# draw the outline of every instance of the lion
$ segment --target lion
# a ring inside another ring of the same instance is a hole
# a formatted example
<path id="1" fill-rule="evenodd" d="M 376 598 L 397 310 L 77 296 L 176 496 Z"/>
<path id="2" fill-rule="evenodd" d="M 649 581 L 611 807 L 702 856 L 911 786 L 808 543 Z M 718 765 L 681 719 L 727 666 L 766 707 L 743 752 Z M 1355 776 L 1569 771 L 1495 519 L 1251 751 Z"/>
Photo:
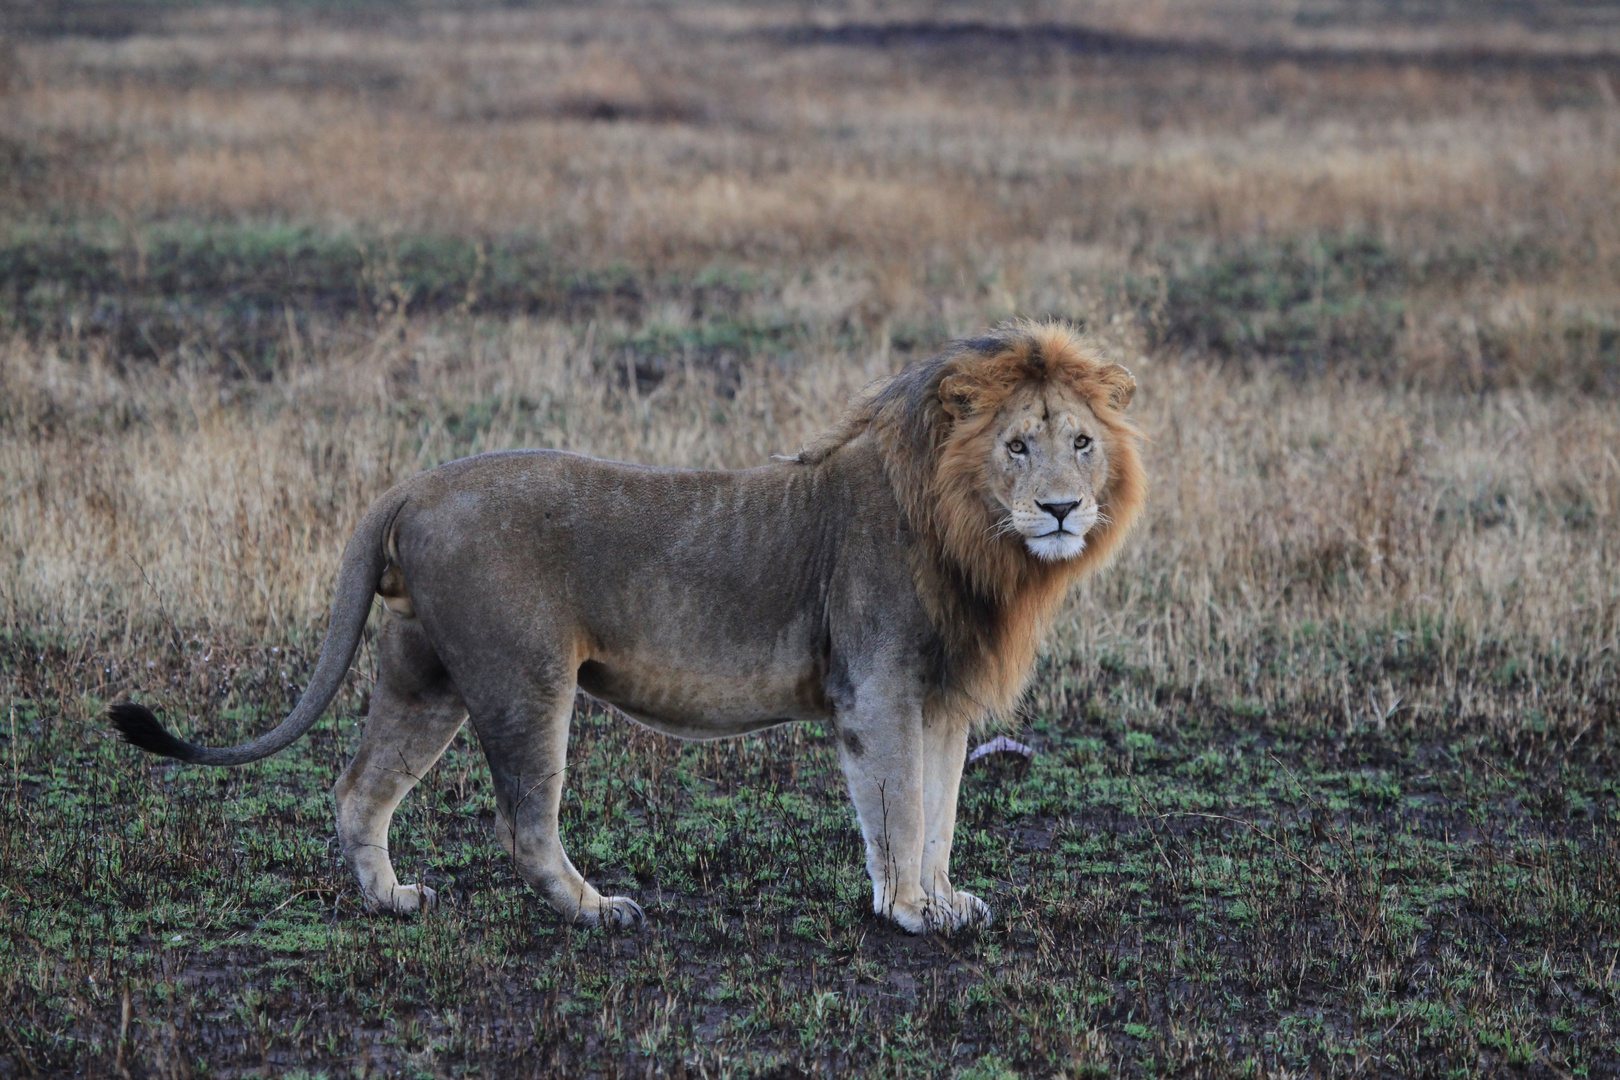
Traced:
<path id="1" fill-rule="evenodd" d="M 875 912 L 911 932 L 949 932 L 990 921 L 988 905 L 951 883 L 950 859 L 959 786 L 970 727 L 1014 707 L 1064 594 L 1117 550 L 1145 502 L 1138 430 L 1124 415 L 1136 381 L 1062 323 L 1008 324 L 911 365 L 856 405 L 834 429 L 791 458 L 736 472 L 655 468 L 542 449 L 489 453 L 449 463 L 395 485 L 369 508 L 346 547 L 320 657 L 299 703 L 275 730 L 235 748 L 201 748 L 170 735 L 148 709 L 126 701 L 111 708 L 110 720 L 133 745 L 189 763 L 247 764 L 289 747 L 321 716 L 347 674 L 376 595 L 383 597 L 376 682 L 359 748 L 334 788 L 340 846 L 371 909 L 406 914 L 435 904 L 431 887 L 399 883 L 387 852 L 391 814 L 470 718 L 492 774 L 500 839 L 520 875 L 568 920 L 629 928 L 644 918 L 633 898 L 601 895 L 573 866 L 559 838 L 558 815 L 576 687 L 656 731 L 691 741 L 732 737 L 792 721 L 821 721 L 833 734 L 864 839 Z"/>

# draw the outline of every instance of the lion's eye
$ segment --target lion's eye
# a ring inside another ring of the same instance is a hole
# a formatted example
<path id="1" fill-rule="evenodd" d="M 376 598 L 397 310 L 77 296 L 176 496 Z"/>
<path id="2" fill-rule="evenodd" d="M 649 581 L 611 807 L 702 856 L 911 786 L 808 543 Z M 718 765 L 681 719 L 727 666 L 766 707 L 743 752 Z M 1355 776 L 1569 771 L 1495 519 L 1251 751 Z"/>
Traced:
<path id="1" fill-rule="evenodd" d="M 1074 441 L 1074 446 L 1077 451 L 1082 451 L 1086 449 L 1091 445 L 1093 440 L 1088 435 L 1077 435 Z"/>
<path id="2" fill-rule="evenodd" d="M 1015 439 L 1006 444 L 1008 449 L 1013 455 L 1021 455 L 1025 454 L 1027 449 L 1023 441 Z"/>

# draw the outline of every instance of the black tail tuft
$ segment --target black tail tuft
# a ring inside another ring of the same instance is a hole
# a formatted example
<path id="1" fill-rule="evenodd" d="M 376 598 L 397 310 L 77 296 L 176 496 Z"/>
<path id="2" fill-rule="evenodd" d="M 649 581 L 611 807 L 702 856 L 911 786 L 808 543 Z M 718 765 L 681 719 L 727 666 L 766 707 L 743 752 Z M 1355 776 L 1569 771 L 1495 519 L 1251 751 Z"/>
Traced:
<path id="1" fill-rule="evenodd" d="M 169 733 L 154 714 L 144 706 L 131 702 L 122 702 L 110 706 L 107 717 L 127 742 L 145 751 L 186 761 L 193 760 L 196 748 Z"/>

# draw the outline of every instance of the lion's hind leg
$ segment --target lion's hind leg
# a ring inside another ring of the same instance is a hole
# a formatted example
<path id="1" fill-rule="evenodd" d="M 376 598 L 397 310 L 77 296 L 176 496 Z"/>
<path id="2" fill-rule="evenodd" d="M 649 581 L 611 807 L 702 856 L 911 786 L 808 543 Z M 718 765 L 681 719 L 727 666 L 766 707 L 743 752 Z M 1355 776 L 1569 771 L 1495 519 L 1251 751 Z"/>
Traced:
<path id="1" fill-rule="evenodd" d="M 531 673 L 522 687 L 512 690 L 515 699 L 502 704 L 474 705 L 473 719 L 494 779 L 497 814 L 495 827 L 501 844 L 519 872 L 565 918 L 584 924 L 628 928 L 640 924 L 644 917 L 641 907 L 626 896 L 603 896 L 576 870 L 563 847 L 559 828 L 559 810 L 567 768 L 567 749 L 575 689 L 573 668 L 557 671 L 554 678 Z"/>
<path id="2" fill-rule="evenodd" d="M 388 615 L 378 638 L 379 672 L 358 751 L 334 787 L 340 845 L 344 856 L 355 872 L 363 898 L 370 909 L 405 914 L 434 906 L 435 892 L 423 884 L 400 885 L 388 853 L 388 830 L 394 810 L 423 776 L 436 763 L 466 718 L 466 710 L 418 623 Z"/>

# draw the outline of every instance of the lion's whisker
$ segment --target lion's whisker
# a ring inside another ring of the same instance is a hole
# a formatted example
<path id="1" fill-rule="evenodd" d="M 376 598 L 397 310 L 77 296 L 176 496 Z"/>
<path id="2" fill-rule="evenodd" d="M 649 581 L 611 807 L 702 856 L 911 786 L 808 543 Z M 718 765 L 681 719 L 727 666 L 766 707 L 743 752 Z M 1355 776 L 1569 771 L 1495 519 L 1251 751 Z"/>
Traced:
<path id="1" fill-rule="evenodd" d="M 1015 523 L 1010 519 L 1006 519 L 991 526 L 987 531 L 988 536 L 996 537 L 1013 534 L 1018 531 Z"/>

